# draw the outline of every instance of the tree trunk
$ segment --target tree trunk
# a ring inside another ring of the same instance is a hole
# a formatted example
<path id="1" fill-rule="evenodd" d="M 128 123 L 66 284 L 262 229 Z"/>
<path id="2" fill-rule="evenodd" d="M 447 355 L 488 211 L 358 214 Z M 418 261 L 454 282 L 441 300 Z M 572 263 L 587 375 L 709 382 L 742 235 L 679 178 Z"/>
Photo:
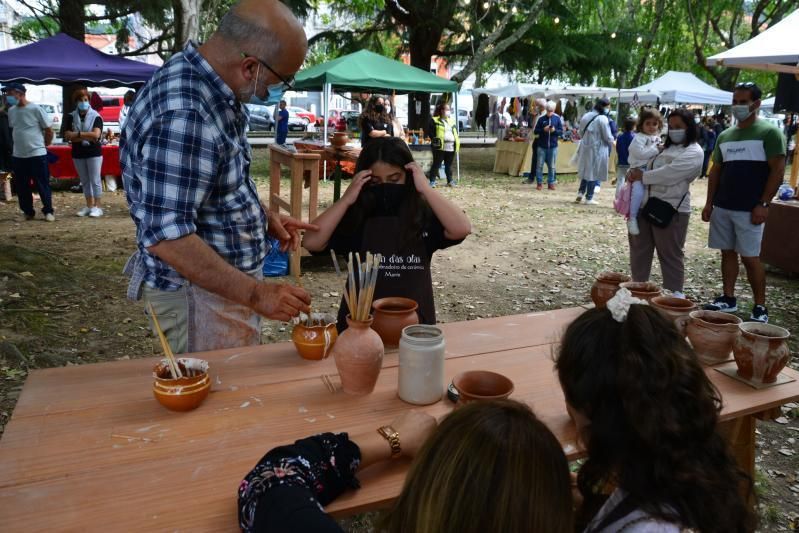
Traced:
<path id="1" fill-rule="evenodd" d="M 180 0 L 182 11 L 181 40 L 175 44 L 181 48 L 190 40 L 195 41 L 199 40 L 200 30 L 199 16 L 202 6 L 202 0 Z"/>
<path id="2" fill-rule="evenodd" d="M 431 60 L 441 38 L 442 33 L 423 28 L 409 28 L 409 45 L 411 65 L 427 72 L 430 71 Z M 409 93 L 408 103 L 409 107 L 409 129 L 415 129 L 426 128 L 430 118 L 430 93 Z M 420 109 L 418 114 L 416 108 L 416 102 L 420 102 Z"/>
<path id="3" fill-rule="evenodd" d="M 186 40 L 184 36 L 184 20 L 182 0 L 172 0 L 172 5 L 174 25 L 175 37 L 172 46 L 172 53 L 177 53 L 182 50 L 183 44 Z"/>

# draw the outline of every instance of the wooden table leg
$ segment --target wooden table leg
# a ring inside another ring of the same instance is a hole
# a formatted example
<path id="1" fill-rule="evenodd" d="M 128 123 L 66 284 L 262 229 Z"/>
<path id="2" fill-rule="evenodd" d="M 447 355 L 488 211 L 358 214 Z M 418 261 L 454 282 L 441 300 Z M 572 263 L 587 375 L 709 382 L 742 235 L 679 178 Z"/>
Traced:
<path id="1" fill-rule="evenodd" d="M 316 161 L 310 161 L 311 165 L 309 171 L 310 175 L 309 192 L 309 206 L 308 210 L 309 216 L 309 222 L 313 221 L 317 216 L 318 202 L 319 166 Z"/>
<path id="2" fill-rule="evenodd" d="M 275 161 L 273 156 L 270 168 L 269 208 L 273 211 L 279 211 L 279 205 L 275 198 L 280 196 L 280 188 L 281 166 L 279 162 Z"/>
<path id="3" fill-rule="evenodd" d="M 719 424 L 718 431 L 728 444 L 730 451 L 741 469 L 749 476 L 753 484 L 755 479 L 755 447 L 756 415 L 749 415 L 725 422 Z M 754 506 L 754 493 L 751 493 L 750 503 Z"/>
<path id="4" fill-rule="evenodd" d="M 292 160 L 291 167 L 291 182 L 290 205 L 290 216 L 298 220 L 302 219 L 302 202 L 304 166 L 302 160 Z M 301 275 L 300 263 L 301 251 L 299 249 L 290 253 L 290 272 L 292 276 L 297 277 Z"/>

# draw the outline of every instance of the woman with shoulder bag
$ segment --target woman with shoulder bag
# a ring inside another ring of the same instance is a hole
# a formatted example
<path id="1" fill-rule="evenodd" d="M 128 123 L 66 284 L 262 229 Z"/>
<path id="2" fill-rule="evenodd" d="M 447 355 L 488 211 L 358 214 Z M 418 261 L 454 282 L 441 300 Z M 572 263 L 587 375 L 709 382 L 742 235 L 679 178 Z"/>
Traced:
<path id="1" fill-rule="evenodd" d="M 683 108 L 672 111 L 668 119 L 668 135 L 663 152 L 652 161 L 649 170 L 631 169 L 626 177 L 628 181 L 642 180 L 645 190 L 642 207 L 638 217 L 639 235 L 628 235 L 630 251 L 630 267 L 633 281 L 648 281 L 650 277 L 653 255 L 657 251 L 663 279 L 663 287 L 679 297 L 683 297 L 684 271 L 684 247 L 691 210 L 689 186 L 701 173 L 704 154 L 698 143 L 698 131 L 691 112 Z"/>

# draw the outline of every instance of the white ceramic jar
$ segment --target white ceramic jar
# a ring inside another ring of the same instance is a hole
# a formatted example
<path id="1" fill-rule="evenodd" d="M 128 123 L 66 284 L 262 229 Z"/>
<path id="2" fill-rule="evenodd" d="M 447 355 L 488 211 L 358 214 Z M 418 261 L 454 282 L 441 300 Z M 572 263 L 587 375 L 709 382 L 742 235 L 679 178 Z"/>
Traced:
<path id="1" fill-rule="evenodd" d="M 443 334 L 439 328 L 429 325 L 411 325 L 403 329 L 399 345 L 399 364 L 398 395 L 400 399 L 411 404 L 424 405 L 435 403 L 441 399 L 444 391 L 444 364 L 445 342 Z"/>

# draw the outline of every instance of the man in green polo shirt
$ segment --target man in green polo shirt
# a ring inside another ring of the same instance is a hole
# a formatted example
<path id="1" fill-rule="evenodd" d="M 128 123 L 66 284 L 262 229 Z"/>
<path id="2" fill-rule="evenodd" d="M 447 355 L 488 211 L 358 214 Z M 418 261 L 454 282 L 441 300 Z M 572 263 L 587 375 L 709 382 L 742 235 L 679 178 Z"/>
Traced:
<path id="1" fill-rule="evenodd" d="M 785 143 L 781 132 L 768 122 L 757 118 L 762 92 L 756 84 L 749 82 L 736 85 L 733 95 L 732 112 L 738 123 L 719 135 L 712 157 L 713 166 L 709 175 L 707 199 L 702 215 L 703 221 L 710 222 L 708 247 L 721 250 L 722 262 L 723 293 L 704 309 L 728 312 L 738 311 L 734 290 L 739 271 L 739 255 L 746 269 L 754 300 L 750 320 L 764 322 L 769 321 L 765 301 L 765 271 L 759 258 L 764 225 L 770 203 L 783 180 L 785 167 Z"/>

